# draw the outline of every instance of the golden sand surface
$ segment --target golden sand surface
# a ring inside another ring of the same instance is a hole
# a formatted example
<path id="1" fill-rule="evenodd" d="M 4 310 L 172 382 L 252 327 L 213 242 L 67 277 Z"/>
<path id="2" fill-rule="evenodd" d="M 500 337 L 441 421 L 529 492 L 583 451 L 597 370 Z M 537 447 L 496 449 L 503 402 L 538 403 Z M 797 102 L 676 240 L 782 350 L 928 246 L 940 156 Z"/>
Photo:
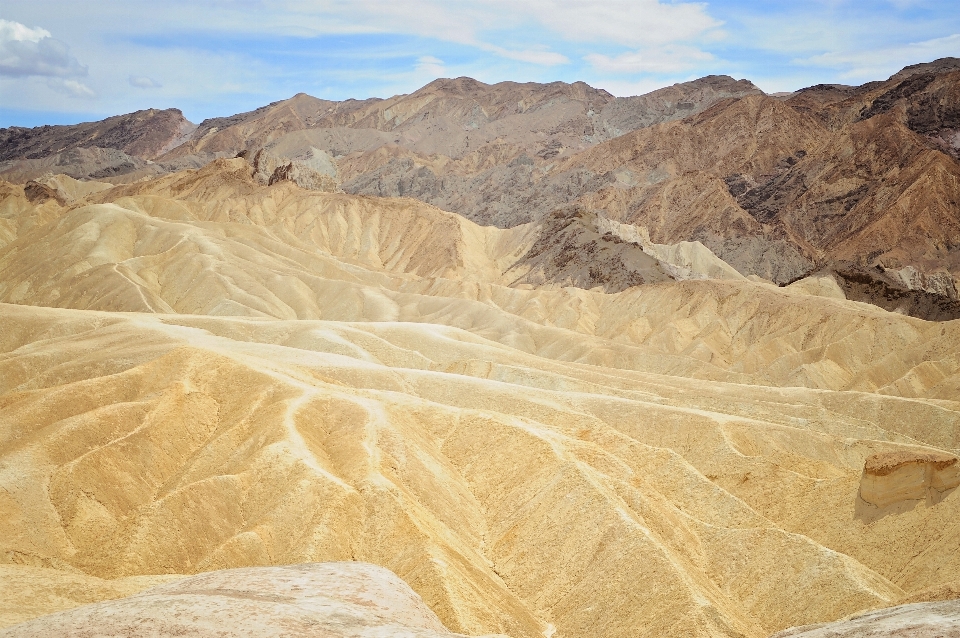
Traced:
<path id="1" fill-rule="evenodd" d="M 27 578 L 46 593 L 20 615 L 0 615 L 3 624 L 148 587 L 154 575 L 186 575 L 225 568 L 359 560 L 388 568 L 409 585 L 452 632 L 514 636 L 764 636 L 787 627 L 833 620 L 960 580 L 960 497 L 948 476 L 917 498 L 897 485 L 870 484 L 883 506 L 860 499 L 865 463 L 872 455 L 948 459 L 960 452 L 960 322 L 926 322 L 803 288 L 781 288 L 745 279 L 696 279 L 639 286 L 615 294 L 551 284 L 510 287 L 507 275 L 535 239 L 536 227 L 486 228 L 418 202 L 303 191 L 290 184 L 253 185 L 240 160 L 222 160 L 200 169 L 107 190 L 88 189 L 72 202 L 27 203 L 19 186 L 0 191 L 0 373 L 0 553 L 5 583 Z M 91 578 L 83 597 L 70 592 Z"/>

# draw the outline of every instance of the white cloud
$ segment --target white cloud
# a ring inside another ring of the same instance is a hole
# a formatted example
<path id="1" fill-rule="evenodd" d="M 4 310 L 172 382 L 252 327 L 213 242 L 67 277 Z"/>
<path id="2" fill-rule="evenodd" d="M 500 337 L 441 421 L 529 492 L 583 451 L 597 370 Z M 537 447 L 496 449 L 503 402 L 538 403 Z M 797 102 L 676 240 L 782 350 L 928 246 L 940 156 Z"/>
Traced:
<path id="1" fill-rule="evenodd" d="M 494 53 L 502 57 L 513 60 L 546 66 L 552 66 L 569 63 L 569 59 L 564 55 L 544 49 L 512 50 L 499 46 L 487 44 L 481 44 L 480 48 Z"/>
<path id="2" fill-rule="evenodd" d="M 628 52 L 614 57 L 597 54 L 586 55 L 584 59 L 588 62 L 598 71 L 609 74 L 668 73 L 676 73 L 692 69 L 706 62 L 714 61 L 714 56 L 693 46 L 681 45 L 666 45 L 645 50 Z"/>
<path id="3" fill-rule="evenodd" d="M 635 47 L 661 45 L 695 39 L 707 40 L 716 36 L 722 23 L 709 15 L 706 4 L 701 2 L 664 2 L 657 0 L 524 0 L 392 0 L 287 0 L 281 10 L 267 9 L 257 12 L 258 3 L 237 5 L 234 12 L 232 3 L 221 3 L 217 21 L 203 20 L 207 24 L 216 23 L 227 30 L 268 32 L 299 37 L 312 35 L 362 33 L 403 33 L 477 47 L 507 59 L 547 66 L 570 63 L 566 55 L 552 50 L 543 42 L 533 42 L 531 46 L 519 46 L 503 39 L 504 34 L 520 32 L 532 38 L 601 43 L 608 45 Z"/>
<path id="4" fill-rule="evenodd" d="M 87 68 L 83 66 L 70 54 L 68 45 L 51 37 L 51 33 L 41 28 L 30 28 L 20 23 L 0 19 L 0 75 L 19 77 L 34 76 L 66 77 L 87 75 Z"/>
<path id="5" fill-rule="evenodd" d="M 51 89 L 69 96 L 77 98 L 92 98 L 96 97 L 96 93 L 91 88 L 80 82 L 75 80 L 58 78 L 53 78 L 47 79 L 47 84 Z"/>
<path id="6" fill-rule="evenodd" d="M 153 88 L 161 88 L 162 84 L 150 77 L 142 75 L 130 75 L 128 79 L 129 84 L 134 87 L 146 89 Z"/>
<path id="7" fill-rule="evenodd" d="M 518 4 L 504 0 L 489 0 L 490 4 L 500 4 L 504 10 L 521 11 L 568 40 L 605 43 L 633 47 L 642 47 L 701 38 L 723 24 L 708 14 L 706 4 L 698 2 L 661 2 L 657 0 L 606 0 L 602 3 L 591 0 L 528 0 Z"/>
<path id="8" fill-rule="evenodd" d="M 908 64 L 931 61 L 941 57 L 956 56 L 960 51 L 960 32 L 949 36 L 896 46 L 854 51 L 835 51 L 805 58 L 795 59 L 793 63 L 833 68 L 842 70 L 840 77 L 851 79 L 878 79 L 882 76 L 891 74 Z"/>
<path id="9" fill-rule="evenodd" d="M 465 44 L 475 44 L 479 42 L 478 32 L 510 19 L 509 15 L 494 15 L 487 6 L 491 0 L 466 1 L 462 0 L 332 0 L 289 0 L 285 3 L 286 15 L 268 17 L 269 28 L 288 34 L 292 24 L 296 24 L 298 29 L 312 31 L 314 35 L 356 33 L 405 33 Z"/>
<path id="10" fill-rule="evenodd" d="M 317 33 L 374 32 L 379 31 L 413 33 L 454 42 L 474 44 L 488 42 L 492 33 L 536 24 L 568 40 L 635 46 L 684 40 L 701 36 L 723 24 L 709 15 L 706 2 L 662 2 L 658 0 L 533 0 L 395 0 L 291 0 L 284 6 L 298 17 L 298 28 L 314 29 Z M 270 21 L 278 28 L 288 28 L 292 21 Z"/>
<path id="11" fill-rule="evenodd" d="M 30 28 L 17 22 L 0 19 L 0 40 L 6 40 L 35 42 L 39 42 L 41 39 L 51 37 L 50 31 L 40 28 Z"/>
<path id="12" fill-rule="evenodd" d="M 423 56 L 418 59 L 415 69 L 418 73 L 433 78 L 443 77 L 445 73 L 444 61 L 432 56 Z"/>
<path id="13" fill-rule="evenodd" d="M 203 2 L 192 0 L 169 0 L 161 4 L 122 0 L 100 0 L 95 10 L 80 3 L 65 3 L 60 0 L 33 0 L 30 15 L 70 15 L 70 19 L 93 14 L 103 17 L 104 27 L 135 28 L 138 33 L 161 34 L 199 27 L 226 33 L 290 35 L 298 37 L 325 34 L 376 33 L 405 33 L 470 44 L 492 41 L 491 34 L 538 25 L 569 40 L 601 42 L 628 46 L 695 37 L 722 24 L 708 13 L 708 3 L 671 0 L 452 0 L 223 0 Z M 513 50 L 505 42 L 494 42 Z"/>

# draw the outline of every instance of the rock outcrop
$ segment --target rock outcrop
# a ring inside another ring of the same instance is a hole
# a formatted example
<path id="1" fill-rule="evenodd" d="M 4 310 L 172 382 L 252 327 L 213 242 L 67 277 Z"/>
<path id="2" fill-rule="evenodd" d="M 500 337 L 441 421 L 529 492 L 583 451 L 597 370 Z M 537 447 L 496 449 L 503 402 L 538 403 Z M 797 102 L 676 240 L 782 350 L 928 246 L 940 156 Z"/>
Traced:
<path id="1" fill-rule="evenodd" d="M 866 502 L 879 507 L 883 507 L 904 501 L 927 499 L 938 502 L 945 492 L 960 486 L 960 461 L 956 456 L 935 452 L 896 451 L 875 454 L 867 458 L 864 466 L 859 495 Z"/>
<path id="2" fill-rule="evenodd" d="M 280 157 L 260 148 L 253 156 L 253 178 L 262 185 L 271 185 L 283 181 L 289 181 L 306 190 L 330 192 L 335 192 L 339 190 L 339 184 L 336 178 L 335 166 L 327 172 L 322 172 L 313 167 L 307 162 Z"/>
<path id="3" fill-rule="evenodd" d="M 66 203 L 66 199 L 60 195 L 57 191 L 44 184 L 32 180 L 24 184 L 24 195 L 28 201 L 35 204 L 42 203 L 48 200 L 53 200 L 62 205 Z"/>
<path id="4" fill-rule="evenodd" d="M 536 226 L 536 238 L 530 247 L 505 274 L 511 285 L 547 286 L 574 286 L 585 289 L 599 288 L 607 292 L 617 292 L 646 283 L 666 282 L 674 280 L 662 263 L 647 253 L 640 244 L 625 240 L 612 232 L 601 230 L 598 215 L 578 208 L 554 211 Z"/>
<path id="5" fill-rule="evenodd" d="M 905 267 L 899 270 L 885 269 L 879 266 L 870 268 L 848 263 L 834 266 L 829 270 L 848 299 L 869 303 L 890 311 L 934 321 L 948 321 L 960 318 L 960 302 L 957 298 L 956 280 L 952 274 L 941 271 L 923 275 L 913 267 Z"/>
<path id="6" fill-rule="evenodd" d="M 836 622 L 796 628 L 776 633 L 770 638 L 956 638 L 960 637 L 960 600 L 911 604 L 888 608 L 878 609 Z"/>
<path id="7" fill-rule="evenodd" d="M 408 636 L 412 638 L 464 638 L 447 630 L 437 617 L 405 583 L 388 570 L 370 564 L 345 562 L 304 564 L 279 567 L 262 567 L 216 571 L 158 586 L 127 598 L 85 606 L 32 620 L 0 631 L 5 638 L 120 636 L 127 638 L 145 638 L 157 636 L 176 636 L 206 638 L 215 636 L 248 637 L 296 636 L 306 638 L 366 638 L 372 636 Z"/>

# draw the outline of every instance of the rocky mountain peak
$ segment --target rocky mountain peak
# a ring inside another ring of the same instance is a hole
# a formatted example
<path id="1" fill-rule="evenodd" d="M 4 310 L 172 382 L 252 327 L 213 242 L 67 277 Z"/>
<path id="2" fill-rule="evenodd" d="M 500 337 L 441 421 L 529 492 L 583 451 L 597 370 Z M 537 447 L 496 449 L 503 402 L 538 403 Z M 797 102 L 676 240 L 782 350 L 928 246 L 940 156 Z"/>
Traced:
<path id="1" fill-rule="evenodd" d="M 912 75 L 933 73 L 932 74 L 948 73 L 956 71 L 960 71 L 960 58 L 956 57 L 944 57 L 930 62 L 911 65 L 905 67 L 888 79 L 893 80 L 903 80 Z"/>
<path id="2" fill-rule="evenodd" d="M 143 159 L 152 159 L 167 151 L 197 127 L 185 119 L 181 110 L 174 108 L 159 110 L 150 108 L 123 115 L 110 117 L 98 122 L 89 122 L 72 125 L 48 126 L 32 128 L 13 127 L 0 130 L 0 161 L 22 159 L 36 159 L 73 149 L 93 147 L 116 149 Z"/>

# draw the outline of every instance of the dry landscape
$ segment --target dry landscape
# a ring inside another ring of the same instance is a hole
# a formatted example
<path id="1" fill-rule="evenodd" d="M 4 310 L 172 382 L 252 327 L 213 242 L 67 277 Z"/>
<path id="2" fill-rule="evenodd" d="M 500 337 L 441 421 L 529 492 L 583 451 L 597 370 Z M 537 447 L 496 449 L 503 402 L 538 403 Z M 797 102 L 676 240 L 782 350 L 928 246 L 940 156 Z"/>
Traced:
<path id="1" fill-rule="evenodd" d="M 773 97 L 746 81 L 716 75 L 631 98 L 618 98 L 583 84 L 483 84 L 468 78 L 437 80 L 409 96 L 330 103 L 302 94 L 248 113 L 190 124 L 178 110 L 144 111 L 77 126 L 0 130 L 0 636 L 217 635 L 612 637 L 960 636 L 960 65 L 949 57 L 861 86 L 821 85 Z"/>

